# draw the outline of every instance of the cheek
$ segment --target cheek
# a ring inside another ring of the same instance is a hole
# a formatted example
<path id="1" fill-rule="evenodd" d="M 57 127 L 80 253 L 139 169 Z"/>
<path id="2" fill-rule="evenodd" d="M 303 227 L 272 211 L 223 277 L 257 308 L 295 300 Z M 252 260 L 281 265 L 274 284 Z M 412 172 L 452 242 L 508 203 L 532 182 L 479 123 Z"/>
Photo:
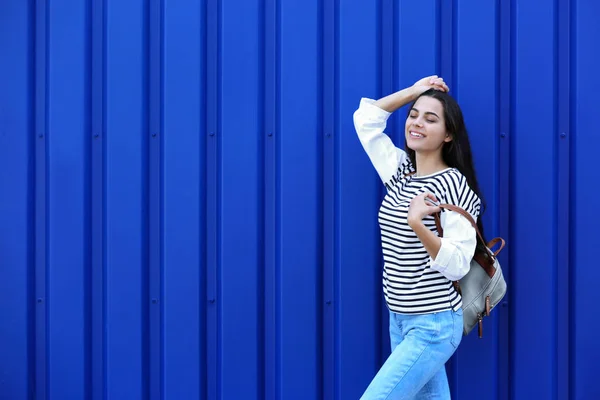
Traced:
<path id="1" fill-rule="evenodd" d="M 444 128 L 441 126 L 438 125 L 434 127 L 436 128 L 430 130 L 430 135 L 434 136 L 435 138 L 441 142 L 443 142 L 444 141 L 446 137 L 446 133 Z"/>

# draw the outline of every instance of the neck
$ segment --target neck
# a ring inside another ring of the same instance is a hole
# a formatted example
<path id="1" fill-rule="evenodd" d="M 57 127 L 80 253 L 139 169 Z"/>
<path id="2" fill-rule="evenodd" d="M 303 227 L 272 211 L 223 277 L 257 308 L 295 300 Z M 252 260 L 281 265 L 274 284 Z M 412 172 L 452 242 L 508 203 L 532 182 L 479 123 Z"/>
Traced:
<path id="1" fill-rule="evenodd" d="M 447 165 L 443 160 L 440 152 L 437 153 L 416 153 L 415 156 L 416 160 L 416 164 L 417 176 L 423 176 L 433 174 L 449 167 Z"/>

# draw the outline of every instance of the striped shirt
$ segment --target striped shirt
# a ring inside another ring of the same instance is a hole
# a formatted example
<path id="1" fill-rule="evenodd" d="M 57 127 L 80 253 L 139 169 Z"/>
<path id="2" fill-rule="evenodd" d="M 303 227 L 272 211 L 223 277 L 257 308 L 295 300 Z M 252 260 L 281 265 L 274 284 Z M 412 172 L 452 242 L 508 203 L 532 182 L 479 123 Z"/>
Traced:
<path id="1" fill-rule="evenodd" d="M 425 176 L 409 176 L 415 169 L 406 153 L 394 145 L 384 131 L 389 113 L 375 106 L 371 99 L 362 99 L 359 108 L 354 115 L 355 126 L 361 142 L 387 189 L 387 193 L 382 202 L 378 215 L 384 264 L 383 275 L 383 290 L 388 308 L 393 312 L 407 314 L 422 314 L 445 311 L 451 309 L 457 311 L 462 305 L 461 298 L 452 285 L 452 281 L 461 279 L 469 270 L 476 244 L 476 232 L 467 219 L 455 212 L 443 210 L 440 218 L 444 233 L 439 251 L 435 259 L 431 257 L 407 221 L 408 209 L 412 198 L 426 191 L 432 193 L 443 203 L 454 204 L 466 210 L 476 221 L 480 211 L 480 199 L 469 187 L 465 178 L 456 168 L 450 168 Z M 424 225 L 437 234 L 433 215 L 423 218 Z"/>

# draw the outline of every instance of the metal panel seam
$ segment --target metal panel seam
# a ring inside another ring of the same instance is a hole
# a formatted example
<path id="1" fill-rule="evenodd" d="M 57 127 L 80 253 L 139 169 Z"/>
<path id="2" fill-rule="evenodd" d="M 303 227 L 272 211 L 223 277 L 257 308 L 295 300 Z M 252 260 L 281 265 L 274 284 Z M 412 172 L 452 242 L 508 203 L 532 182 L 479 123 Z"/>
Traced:
<path id="1" fill-rule="evenodd" d="M 400 89 L 398 76 L 401 69 L 398 47 L 402 43 L 397 40 L 399 25 L 396 18 L 398 4 L 393 0 L 383 2 L 379 10 L 379 21 L 381 21 L 381 27 L 378 31 L 381 37 L 380 42 L 380 76 L 378 92 L 381 98 Z M 390 352 L 388 333 L 388 327 L 389 316 L 387 307 L 382 296 L 377 296 L 374 301 L 380 311 L 377 323 L 377 336 L 380 340 L 378 365 L 383 365 Z M 395 143 L 402 143 L 403 125 L 400 121 L 401 117 L 399 112 L 394 112 L 388 120 L 387 130 Z M 378 199 L 383 199 L 386 193 L 385 185 L 378 185 L 377 195 Z M 380 237 L 374 235 L 372 239 L 375 244 L 375 248 L 381 248 Z M 377 253 L 373 265 L 379 265 L 381 259 Z"/>
<path id="2" fill-rule="evenodd" d="M 516 130 L 515 112 L 516 90 L 516 58 L 515 54 L 516 44 L 516 0 L 511 0 L 506 7 L 509 7 L 507 21 L 508 28 L 510 33 L 509 38 L 510 60 L 506 62 L 510 64 L 509 73 L 509 88 L 508 113 L 509 131 L 507 136 L 509 139 L 507 144 L 510 156 L 508 158 L 510 167 L 507 172 L 507 185 L 512 188 L 511 182 L 515 181 L 516 172 L 513 166 L 515 159 L 515 140 L 513 140 L 513 135 Z M 515 326 L 515 306 L 512 293 L 508 292 L 507 297 L 508 307 L 508 327 Z M 514 217 L 515 211 L 509 207 L 507 211 L 508 215 L 507 221 L 507 235 L 509 239 L 515 236 L 515 230 L 514 225 L 508 223 Z M 509 399 L 514 398 L 516 394 L 516 387 L 514 384 L 514 379 L 510 379 L 507 397 Z M 510 265 L 514 265 L 517 257 L 515 251 L 509 250 L 508 259 Z M 509 345 L 515 342 L 515 331 L 509 328 L 509 334 L 508 341 Z M 507 195 L 509 200 L 509 204 L 514 204 L 516 198 L 515 193 L 512 189 Z M 514 357 L 509 357 L 508 371 L 512 372 L 514 369 Z M 508 285 L 512 282 L 510 278 L 511 272 L 510 267 L 508 269 Z"/>
<path id="3" fill-rule="evenodd" d="M 317 117 L 317 157 L 318 166 L 317 170 L 323 172 L 316 178 L 319 180 L 316 191 L 318 209 L 316 213 L 317 241 L 316 254 L 319 265 L 316 271 L 315 279 L 317 283 L 316 300 L 316 340 L 317 346 L 316 353 L 318 361 L 316 371 L 316 387 L 315 393 L 318 397 L 314 400 L 323 400 L 325 368 L 324 362 L 325 348 L 324 344 L 325 340 L 325 317 L 326 313 L 325 294 L 324 237 L 324 180 L 324 154 L 325 142 L 327 135 L 325 131 L 324 102 L 325 58 L 325 42 L 324 38 L 325 28 L 325 8 L 321 6 L 318 10 L 317 27 L 317 37 L 322 39 L 317 44 L 318 57 L 317 80 L 318 84 L 317 91 L 317 102 L 318 106 Z"/>
<path id="4" fill-rule="evenodd" d="M 335 399 L 338 392 L 338 380 L 336 356 L 337 352 L 336 343 L 337 328 L 336 319 L 338 304 L 336 293 L 335 252 L 336 219 L 335 202 L 336 169 L 335 164 L 336 136 L 335 116 L 337 111 L 336 92 L 336 78 L 338 50 L 337 45 L 337 15 L 338 10 L 337 1 L 323 2 L 323 59 L 322 68 L 323 134 L 323 183 L 323 285 L 322 289 L 324 302 L 323 321 L 323 388 L 322 395 L 324 399 Z"/>
<path id="5" fill-rule="evenodd" d="M 500 136 L 498 140 L 498 209 L 498 224 L 499 236 L 504 238 L 510 244 L 510 203 L 511 199 L 510 188 L 510 178 L 511 154 L 510 150 L 511 116 L 511 86 L 512 72 L 511 49 L 512 42 L 511 11 L 511 2 L 503 2 L 497 5 L 498 24 L 497 31 L 497 64 L 498 72 L 497 72 L 500 100 L 498 104 L 499 111 L 498 116 Z M 508 382 L 510 367 L 510 341 L 509 318 L 510 312 L 509 303 L 510 296 L 510 285 L 508 292 L 499 310 L 498 345 L 498 360 L 499 382 Z M 510 399 L 510 389 L 508 385 L 498 384 L 498 400 L 506 400 Z M 499 256 L 503 265 L 507 265 L 506 260 L 510 261 L 510 245 L 507 250 Z M 504 267 L 503 272 L 509 285 L 510 265 L 508 269 Z"/>
<path id="6" fill-rule="evenodd" d="M 199 226 L 199 232 L 201 240 L 199 260 L 201 264 L 200 269 L 198 287 L 202 289 L 198 293 L 199 316 L 199 327 L 204 333 L 204 337 L 200 336 L 198 345 L 200 350 L 199 359 L 199 366 L 202 372 L 199 378 L 199 396 L 203 399 L 208 399 L 208 371 L 209 367 L 207 362 L 209 355 L 208 351 L 210 326 L 208 322 L 209 314 L 206 306 L 208 291 L 208 249 L 209 249 L 207 236 L 209 232 L 208 223 L 209 214 L 208 203 L 208 138 L 209 126 L 207 121 L 209 117 L 208 104 L 210 97 L 208 90 L 209 81 L 208 68 L 209 53 L 208 48 L 209 29 L 208 24 L 208 4 L 204 2 L 200 22 L 202 26 L 200 40 L 202 49 L 201 60 L 201 70 L 205 73 L 201 78 L 201 99 L 200 104 L 202 108 L 198 111 L 202 117 L 200 124 L 200 146 L 198 150 L 204 161 L 204 165 L 200 162 L 200 179 L 198 183 L 200 187 L 199 193 L 201 200 L 199 206 L 200 221 Z"/>
<path id="7" fill-rule="evenodd" d="M 36 32 L 35 40 L 36 44 L 36 79 L 35 132 L 37 137 L 35 162 L 36 168 L 35 210 L 35 254 L 36 296 L 37 300 L 36 317 L 36 399 L 45 400 L 48 389 L 47 372 L 47 308 L 48 300 L 46 296 L 47 280 L 47 195 L 47 102 L 47 49 L 47 25 L 48 11 L 46 2 L 39 0 L 35 3 L 36 11 L 36 16 L 35 20 Z"/>
<path id="8" fill-rule="evenodd" d="M 278 39 L 280 35 L 278 0 L 265 0 L 264 15 L 264 78 L 264 132 L 261 132 L 261 137 L 264 142 L 264 158 L 263 162 L 264 174 L 264 300 L 265 310 L 264 326 L 265 336 L 264 348 L 265 366 L 264 389 L 265 399 L 275 400 L 280 397 L 280 346 L 278 299 L 279 283 L 278 268 L 277 241 L 278 227 L 277 209 L 279 205 L 277 193 L 278 165 L 277 161 L 278 123 L 278 106 L 279 74 L 278 62 L 279 58 L 278 47 Z"/>
<path id="9" fill-rule="evenodd" d="M 37 229 L 36 220 L 36 166 L 38 117 L 36 108 L 37 100 L 37 93 L 36 82 L 38 71 L 36 65 L 37 34 L 36 23 L 36 0 L 29 0 L 27 4 L 28 44 L 28 108 L 27 117 L 29 118 L 27 148 L 28 161 L 27 208 L 27 290 L 26 294 L 28 315 L 26 319 L 27 347 L 28 356 L 27 363 L 27 386 L 28 392 L 26 398 L 30 399 L 34 398 L 36 390 L 36 339 L 37 333 L 35 329 L 37 316 L 36 310 L 37 306 L 36 300 L 36 273 L 37 269 L 36 244 Z"/>
<path id="10" fill-rule="evenodd" d="M 149 228 L 148 237 L 148 256 L 149 260 L 148 282 L 149 296 L 144 301 L 149 310 L 148 352 L 149 364 L 148 368 L 149 378 L 148 387 L 150 399 L 157 400 L 162 398 L 163 383 L 164 375 L 162 371 L 162 353 L 163 349 L 162 320 L 163 299 L 162 294 L 162 206 L 162 159 L 161 155 L 163 135 L 162 122 L 162 39 L 163 35 L 162 22 L 162 0 L 152 0 L 148 5 L 149 18 L 148 29 L 149 74 L 148 87 L 149 98 L 148 109 L 149 115 L 148 162 L 149 166 L 148 185 L 148 224 Z"/>
<path id="11" fill-rule="evenodd" d="M 342 346 L 340 323 L 341 319 L 341 292 L 340 288 L 341 270 L 340 243 L 341 217 L 341 197 L 340 160 L 338 155 L 341 147 L 340 142 L 340 108 L 340 38 L 341 0 L 335 0 L 332 23 L 333 27 L 334 39 L 332 52 L 334 67 L 334 74 L 332 78 L 332 90 L 333 94 L 332 109 L 333 123 L 332 121 L 333 136 L 330 161 L 332 165 L 331 183 L 332 193 L 330 204 L 332 208 L 331 218 L 332 228 L 331 245 L 332 249 L 331 262 L 333 281 L 333 309 L 334 333 L 335 343 L 333 347 L 334 367 L 334 389 L 333 398 L 339 400 L 342 392 L 342 379 L 341 368 Z"/>
<path id="12" fill-rule="evenodd" d="M 569 60 L 569 89 L 567 93 L 569 100 L 567 105 L 569 108 L 569 119 L 568 123 L 569 135 L 569 169 L 570 173 L 569 180 L 569 229 L 574 229 L 570 232 L 569 239 L 569 253 L 568 257 L 569 267 L 568 276 L 570 293 L 573 286 L 576 282 L 575 254 L 574 250 L 577 237 L 576 224 L 575 222 L 576 214 L 574 207 L 577 203 L 576 194 L 577 183 L 576 164 L 576 140 L 577 124 L 575 110 L 575 101 L 571 101 L 571 98 L 577 99 L 577 58 L 576 47 L 577 1 L 569 1 L 570 10 L 569 21 L 569 50 L 568 54 Z M 568 342 L 569 350 L 567 355 L 568 359 L 563 361 L 568 362 L 568 379 L 569 385 L 567 394 L 567 398 L 572 399 L 576 398 L 576 351 L 570 351 L 575 349 L 576 332 L 577 326 L 573 323 L 570 327 Z M 576 301 L 576 296 L 569 297 L 570 301 L 568 310 L 570 318 L 575 319 Z"/>
<path id="13" fill-rule="evenodd" d="M 556 321 L 557 337 L 557 364 L 556 379 L 557 389 L 556 396 L 560 399 L 569 399 L 569 369 L 571 365 L 569 361 L 570 348 L 569 344 L 570 316 L 569 310 L 570 294 L 570 198 L 570 141 L 571 133 L 569 129 L 570 123 L 569 95 L 570 91 L 570 11 L 569 0 L 557 0 L 556 16 L 557 20 L 555 35 L 557 42 L 557 92 L 557 99 L 556 103 L 558 123 L 558 136 L 557 140 L 558 154 L 558 169 L 556 190 L 558 195 L 557 208 L 557 274 L 556 285 L 557 317 Z"/>
<path id="14" fill-rule="evenodd" d="M 91 305 L 91 376 L 91 395 L 94 400 L 104 399 L 105 383 L 105 328 L 105 303 L 104 232 L 104 189 L 104 142 L 104 73 L 105 69 L 104 46 L 105 41 L 104 32 L 104 0 L 94 0 L 91 9 L 91 85 L 92 89 L 91 98 L 91 133 L 93 137 L 91 144 L 91 264 L 92 271 L 90 284 L 92 300 Z"/>
<path id="15" fill-rule="evenodd" d="M 206 19 L 207 23 L 206 45 L 207 53 L 206 78 L 207 134 L 207 165 L 206 169 L 207 197 L 207 229 L 206 233 L 207 241 L 207 299 L 208 303 L 207 318 L 207 358 L 206 362 L 207 378 L 207 399 L 216 400 L 220 398 L 221 370 L 220 348 L 221 343 L 219 287 L 220 255 L 220 222 L 220 171 L 219 167 L 220 159 L 220 137 L 219 114 L 220 95 L 219 86 L 221 81 L 220 64 L 220 47 L 221 43 L 220 34 L 220 2 L 216 0 L 207 1 Z"/>
<path id="16" fill-rule="evenodd" d="M 447 83 L 450 88 L 453 97 L 457 98 L 458 94 L 458 89 L 456 85 L 456 64 L 457 60 L 456 47 L 456 17 L 457 13 L 456 10 L 457 4 L 453 1 L 442 1 L 440 6 L 440 0 L 438 0 L 437 20 L 437 47 L 438 45 L 437 54 L 436 71 Z"/>
<path id="17" fill-rule="evenodd" d="M 454 98 L 458 100 L 458 88 L 456 76 L 456 64 L 457 60 L 456 43 L 456 26 L 457 12 L 455 9 L 458 5 L 453 1 L 438 0 L 437 4 L 436 21 L 437 34 L 436 37 L 437 42 L 436 57 L 436 73 L 440 75 L 447 83 L 450 88 L 450 92 Z M 458 380 L 456 371 L 458 370 L 457 357 L 452 357 L 447 364 L 447 375 L 453 398 L 458 396 L 457 391 Z"/>

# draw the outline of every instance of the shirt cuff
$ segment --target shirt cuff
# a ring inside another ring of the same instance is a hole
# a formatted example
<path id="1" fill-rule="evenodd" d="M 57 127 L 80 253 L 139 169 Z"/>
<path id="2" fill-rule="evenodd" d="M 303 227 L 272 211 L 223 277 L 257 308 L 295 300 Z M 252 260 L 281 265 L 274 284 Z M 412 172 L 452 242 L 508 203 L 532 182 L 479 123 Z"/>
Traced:
<path id="1" fill-rule="evenodd" d="M 374 104 L 377 101 L 369 98 L 362 98 L 360 102 L 359 109 L 365 112 L 370 118 L 375 120 L 379 122 L 386 122 L 389 117 L 391 113 L 384 110 Z"/>
<path id="2" fill-rule="evenodd" d="M 441 242 L 441 246 L 439 250 L 436 258 L 431 260 L 430 267 L 435 270 L 443 274 L 448 268 L 451 262 L 452 257 L 455 251 L 456 251 L 456 247 L 448 242 L 446 238 L 440 238 Z"/>

